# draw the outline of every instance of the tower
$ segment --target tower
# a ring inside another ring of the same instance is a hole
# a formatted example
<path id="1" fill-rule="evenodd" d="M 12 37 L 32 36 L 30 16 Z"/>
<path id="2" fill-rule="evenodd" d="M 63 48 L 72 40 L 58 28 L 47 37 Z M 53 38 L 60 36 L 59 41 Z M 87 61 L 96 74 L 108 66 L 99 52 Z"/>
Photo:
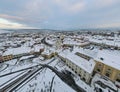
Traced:
<path id="1" fill-rule="evenodd" d="M 57 37 L 57 40 L 55 44 L 56 46 L 56 50 L 61 48 L 63 38 L 62 34 L 61 36 Z"/>

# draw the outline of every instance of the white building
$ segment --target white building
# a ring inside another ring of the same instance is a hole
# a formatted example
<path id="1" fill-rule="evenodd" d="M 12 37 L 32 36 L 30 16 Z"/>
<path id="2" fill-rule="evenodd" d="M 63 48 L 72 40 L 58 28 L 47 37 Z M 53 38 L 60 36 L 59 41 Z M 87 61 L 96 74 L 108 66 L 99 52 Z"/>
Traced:
<path id="1" fill-rule="evenodd" d="M 71 52 L 68 52 L 64 53 L 66 52 L 62 52 L 59 54 L 59 58 L 60 56 L 62 60 L 63 59 L 68 67 L 69 67 L 81 77 L 81 80 L 82 78 L 85 82 L 89 83 L 90 79 L 91 79 L 92 73 L 94 69 L 95 65 L 95 63 L 93 59 L 90 59 L 89 61 L 79 56 L 78 56 Z"/>

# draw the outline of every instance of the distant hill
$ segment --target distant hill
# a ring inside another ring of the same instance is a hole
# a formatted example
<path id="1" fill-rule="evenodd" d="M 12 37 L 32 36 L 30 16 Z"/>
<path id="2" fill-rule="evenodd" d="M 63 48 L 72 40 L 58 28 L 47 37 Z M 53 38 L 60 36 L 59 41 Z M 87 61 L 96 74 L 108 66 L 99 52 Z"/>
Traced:
<path id="1" fill-rule="evenodd" d="M 0 34 L 5 33 L 9 33 L 10 31 L 0 29 Z"/>

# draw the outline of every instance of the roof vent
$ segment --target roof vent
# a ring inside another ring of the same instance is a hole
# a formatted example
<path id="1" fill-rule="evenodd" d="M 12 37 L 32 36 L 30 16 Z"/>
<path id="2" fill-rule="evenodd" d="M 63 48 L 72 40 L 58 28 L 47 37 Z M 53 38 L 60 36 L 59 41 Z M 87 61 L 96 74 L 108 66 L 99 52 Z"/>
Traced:
<path id="1" fill-rule="evenodd" d="M 104 60 L 105 59 L 101 57 L 100 60 Z"/>

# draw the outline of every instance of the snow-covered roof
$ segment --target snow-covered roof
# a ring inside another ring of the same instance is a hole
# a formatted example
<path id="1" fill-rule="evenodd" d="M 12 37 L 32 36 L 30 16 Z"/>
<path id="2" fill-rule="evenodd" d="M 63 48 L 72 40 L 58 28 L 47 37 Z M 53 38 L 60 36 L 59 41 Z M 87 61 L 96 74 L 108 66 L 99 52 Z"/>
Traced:
<path id="1" fill-rule="evenodd" d="M 31 49 L 30 47 L 26 47 L 22 46 L 24 47 L 12 48 L 6 49 L 8 50 L 4 52 L 3 55 L 7 55 L 11 54 L 16 55 L 17 54 L 28 53 L 32 50 Z"/>
<path id="2" fill-rule="evenodd" d="M 96 57 L 98 51 L 97 50 L 97 49 L 92 50 L 88 49 L 86 49 L 74 47 L 74 52 L 73 50 L 74 53 L 78 52 L 87 56 L 91 57 L 92 58 Z"/>
<path id="3" fill-rule="evenodd" d="M 63 44 L 73 45 L 77 45 L 81 46 L 89 44 L 89 42 L 88 41 L 78 40 L 74 41 L 76 40 L 68 38 L 66 40 L 65 38 Z"/>
<path id="4" fill-rule="evenodd" d="M 76 53 L 74 52 L 79 52 L 80 53 L 88 56 L 91 57 L 97 61 L 101 62 L 107 65 L 115 68 L 116 69 L 120 70 L 120 61 L 119 63 L 120 59 L 120 52 L 118 51 L 104 50 L 98 50 L 96 49 L 92 50 L 80 48 L 74 47 L 74 48 L 73 52 Z M 103 60 L 100 59 L 103 58 Z"/>
<path id="5" fill-rule="evenodd" d="M 99 51 L 96 58 L 95 59 L 95 60 L 103 63 L 107 65 L 115 68 L 116 69 L 120 70 L 120 52 L 113 51 L 105 50 L 99 50 Z M 103 58 L 103 60 L 100 59 Z"/>
<path id="6" fill-rule="evenodd" d="M 55 49 L 53 48 L 46 47 L 42 53 L 40 54 L 50 55 L 50 54 L 55 52 Z"/>
<path id="7" fill-rule="evenodd" d="M 46 50 L 42 52 L 42 54 L 49 55 L 54 52 L 51 52 L 53 51 L 47 50 L 46 52 Z"/>
<path id="8" fill-rule="evenodd" d="M 53 39 L 48 39 L 46 38 L 45 40 L 48 44 L 53 45 L 55 44 L 55 40 Z"/>
<path id="9" fill-rule="evenodd" d="M 34 51 L 37 52 L 39 52 L 40 49 L 44 49 L 44 46 L 42 45 L 35 45 L 34 47 Z"/>
<path id="10" fill-rule="evenodd" d="M 105 39 L 106 38 L 98 38 L 100 39 L 96 38 L 89 38 L 90 41 L 95 43 L 106 44 L 107 45 L 120 47 L 120 39 L 113 39 L 113 41 Z"/>
<path id="11" fill-rule="evenodd" d="M 22 60 L 30 58 L 34 56 L 35 55 L 31 55 L 27 56 L 24 56 L 19 59 L 20 60 Z"/>
<path id="12" fill-rule="evenodd" d="M 92 72 L 94 68 L 95 64 L 94 60 L 91 59 L 90 61 L 87 60 L 78 56 L 73 53 L 69 52 L 63 53 L 65 52 L 60 52 L 62 53 L 58 54 L 64 58 L 68 59 L 69 60 L 73 63 L 81 68 L 85 71 L 89 73 L 93 73 Z"/>

